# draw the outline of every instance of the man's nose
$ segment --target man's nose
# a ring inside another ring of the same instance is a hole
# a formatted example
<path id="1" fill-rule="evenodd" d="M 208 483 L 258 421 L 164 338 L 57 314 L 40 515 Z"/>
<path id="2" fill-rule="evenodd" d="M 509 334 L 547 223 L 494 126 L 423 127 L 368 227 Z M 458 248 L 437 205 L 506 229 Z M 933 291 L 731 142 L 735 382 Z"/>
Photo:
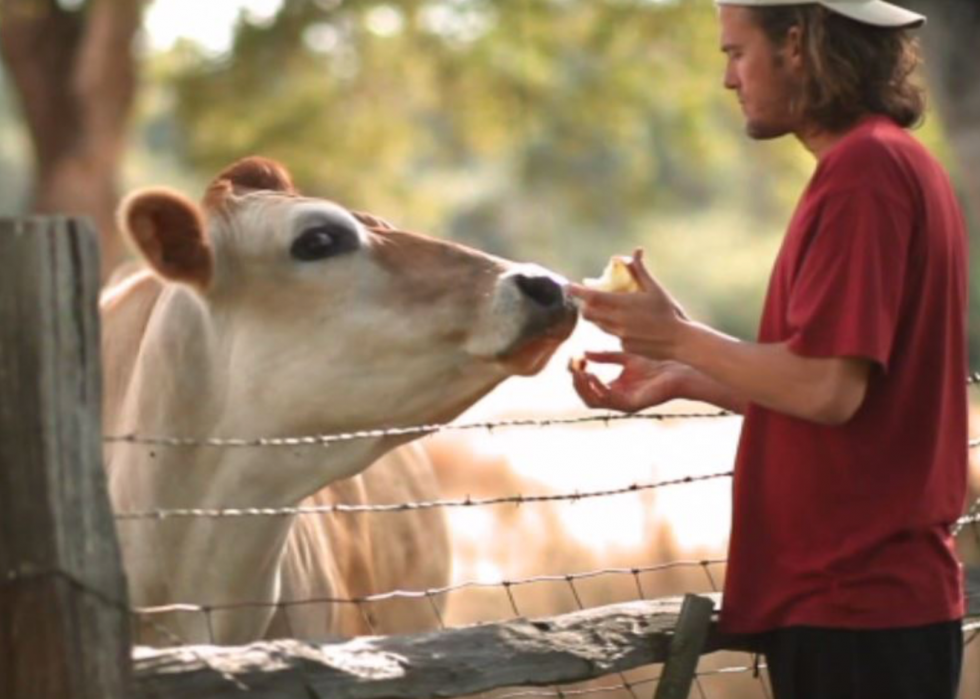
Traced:
<path id="1" fill-rule="evenodd" d="M 726 89 L 733 90 L 737 89 L 738 85 L 737 77 L 735 71 L 730 67 L 726 67 L 723 77 L 723 84 Z"/>

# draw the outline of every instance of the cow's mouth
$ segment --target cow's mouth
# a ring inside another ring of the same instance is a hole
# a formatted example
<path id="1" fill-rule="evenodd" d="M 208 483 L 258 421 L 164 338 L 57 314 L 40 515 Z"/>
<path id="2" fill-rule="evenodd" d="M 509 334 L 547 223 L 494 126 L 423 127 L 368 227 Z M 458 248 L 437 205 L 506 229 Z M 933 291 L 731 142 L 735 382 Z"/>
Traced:
<path id="1" fill-rule="evenodd" d="M 542 370 L 557 349 L 572 333 L 579 318 L 573 303 L 568 302 L 552 315 L 549 323 L 545 324 L 537 318 L 529 324 L 522 336 L 510 349 L 498 356 L 498 361 L 508 369 L 509 373 L 524 376 L 531 376 Z"/>

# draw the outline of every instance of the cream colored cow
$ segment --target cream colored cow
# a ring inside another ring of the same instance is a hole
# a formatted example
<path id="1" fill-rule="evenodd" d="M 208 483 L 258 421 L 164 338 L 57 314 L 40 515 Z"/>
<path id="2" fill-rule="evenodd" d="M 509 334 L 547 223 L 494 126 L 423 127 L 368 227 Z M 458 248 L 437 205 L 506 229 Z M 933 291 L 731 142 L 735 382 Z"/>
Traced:
<path id="1" fill-rule="evenodd" d="M 193 438 L 303 435 L 448 422 L 510 375 L 536 373 L 573 329 L 576 315 L 559 278 L 535 266 L 514 264 L 455 244 L 397 230 L 372 217 L 295 193 L 287 173 L 272 161 L 251 158 L 227 168 L 209 188 L 201 207 L 169 190 L 147 190 L 130 197 L 121 208 L 121 223 L 150 267 L 119 282 L 103 294 L 104 420 L 108 434 L 170 435 Z M 119 521 L 118 527 L 133 605 L 246 605 L 239 609 L 202 613 L 175 611 L 140 625 L 139 640 L 145 643 L 199 642 L 240 643 L 275 634 L 306 636 L 400 630 L 427 624 L 424 605 L 408 612 L 335 605 L 298 606 L 276 613 L 275 602 L 435 586 L 447 581 L 449 560 L 441 513 Z M 398 447 L 411 438 L 387 436 L 316 447 L 277 448 L 175 447 L 109 442 L 105 454 L 111 499 L 118 512 L 173 508 L 284 507 L 307 501 L 356 503 L 426 499 L 435 496 L 435 481 L 422 452 Z M 361 471 L 387 453 L 384 461 L 361 475 Z"/>

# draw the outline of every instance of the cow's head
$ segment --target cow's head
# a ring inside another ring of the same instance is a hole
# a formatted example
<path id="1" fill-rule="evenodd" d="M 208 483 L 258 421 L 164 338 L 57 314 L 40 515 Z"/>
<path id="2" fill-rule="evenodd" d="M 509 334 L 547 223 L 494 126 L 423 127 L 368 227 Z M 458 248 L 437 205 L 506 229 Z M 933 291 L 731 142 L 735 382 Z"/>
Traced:
<path id="1" fill-rule="evenodd" d="M 563 288 L 563 280 L 537 266 L 512 263 L 457 244 L 395 229 L 379 218 L 351 211 L 329 201 L 299 195 L 283 167 L 266 159 L 248 158 L 229 167 L 210 185 L 201 207 L 175 192 L 155 188 L 129 196 L 121 210 L 121 223 L 156 274 L 193 291 L 210 321 L 199 331 L 215 334 L 212 342 L 234 379 L 224 400 L 240 409 L 250 406 L 287 419 L 286 430 L 324 429 L 343 430 L 425 423 L 451 419 L 510 374 L 530 375 L 541 369 L 575 324 L 576 313 Z"/>

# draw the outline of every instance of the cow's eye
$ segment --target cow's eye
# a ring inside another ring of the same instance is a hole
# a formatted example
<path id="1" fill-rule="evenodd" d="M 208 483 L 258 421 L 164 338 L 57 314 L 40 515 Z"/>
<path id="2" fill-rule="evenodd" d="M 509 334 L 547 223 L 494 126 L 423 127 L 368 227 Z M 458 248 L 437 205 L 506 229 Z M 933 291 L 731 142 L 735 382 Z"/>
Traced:
<path id="1" fill-rule="evenodd" d="M 300 261 L 314 261 L 323 259 L 351 249 L 356 233 L 336 225 L 321 225 L 307 229 L 295 239 L 289 252 L 293 258 Z"/>

